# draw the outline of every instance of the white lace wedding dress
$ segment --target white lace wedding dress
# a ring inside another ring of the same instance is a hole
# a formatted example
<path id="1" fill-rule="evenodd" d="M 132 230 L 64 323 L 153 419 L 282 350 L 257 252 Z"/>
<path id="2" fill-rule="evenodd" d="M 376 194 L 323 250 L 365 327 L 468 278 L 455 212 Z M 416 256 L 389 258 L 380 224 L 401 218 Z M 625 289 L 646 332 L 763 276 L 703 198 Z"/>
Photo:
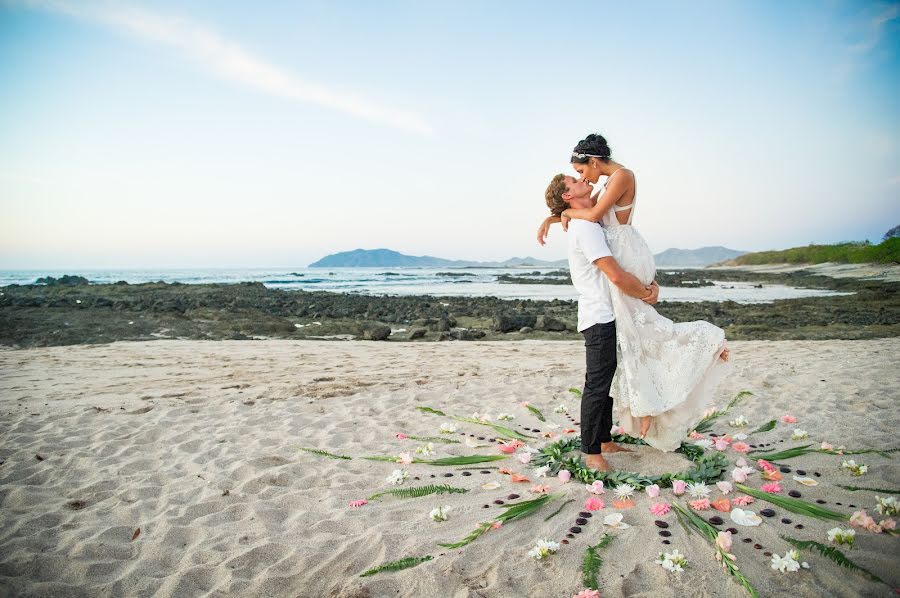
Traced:
<path id="1" fill-rule="evenodd" d="M 659 314 L 653 307 L 638 299 L 625 295 L 615 285 L 610 285 L 616 324 L 618 366 L 610 393 L 614 398 L 614 417 L 629 435 L 639 436 L 641 416 L 654 416 L 653 422 L 645 439 L 653 447 L 665 451 L 674 451 L 712 405 L 717 385 L 729 370 L 729 365 L 718 358 L 725 344 L 724 331 L 706 321 L 675 323 Z M 647 284 L 654 280 L 656 271 L 653 255 L 644 239 L 631 224 L 634 213 L 634 199 L 629 206 L 613 206 L 602 219 L 609 247 L 622 268 Z M 627 224 L 620 224 L 615 214 L 630 208 Z"/>

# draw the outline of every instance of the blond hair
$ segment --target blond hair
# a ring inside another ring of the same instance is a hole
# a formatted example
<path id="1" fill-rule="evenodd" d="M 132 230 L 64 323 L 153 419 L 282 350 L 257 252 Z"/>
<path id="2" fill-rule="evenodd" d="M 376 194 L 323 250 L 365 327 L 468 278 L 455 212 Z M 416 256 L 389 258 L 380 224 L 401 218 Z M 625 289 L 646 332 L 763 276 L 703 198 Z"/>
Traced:
<path id="1" fill-rule="evenodd" d="M 545 197 L 546 203 L 553 216 L 559 216 L 562 212 L 570 207 L 568 202 L 561 196 L 568 191 L 568 185 L 566 182 L 566 175 L 562 174 L 558 174 L 552 179 L 545 192 Z"/>

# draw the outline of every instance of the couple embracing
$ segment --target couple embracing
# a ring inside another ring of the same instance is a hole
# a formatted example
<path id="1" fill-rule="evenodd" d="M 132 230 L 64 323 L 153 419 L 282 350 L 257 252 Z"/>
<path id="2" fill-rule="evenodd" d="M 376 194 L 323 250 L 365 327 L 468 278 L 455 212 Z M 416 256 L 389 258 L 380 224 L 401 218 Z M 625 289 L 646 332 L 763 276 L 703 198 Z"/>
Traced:
<path id="1" fill-rule="evenodd" d="M 705 321 L 674 323 L 654 310 L 659 292 L 653 255 L 643 238 L 632 225 L 635 205 L 636 185 L 634 173 L 613 160 L 606 139 L 594 133 L 577 144 L 569 160 L 580 177 L 555 175 L 544 195 L 551 214 L 538 229 L 538 241 L 543 245 L 550 225 L 559 221 L 567 231 L 569 267 L 573 284 L 578 292 L 578 330 L 584 334 L 586 351 L 586 377 L 581 406 L 582 448 L 587 466 L 606 472 L 610 467 L 603 455 L 624 450 L 612 442 L 613 400 L 615 396 L 615 418 L 627 434 L 637 436 L 659 450 L 674 451 L 701 418 L 713 400 L 715 389 L 727 370 L 728 353 L 723 330 Z M 607 179 L 595 195 L 593 186 L 603 176 Z"/>

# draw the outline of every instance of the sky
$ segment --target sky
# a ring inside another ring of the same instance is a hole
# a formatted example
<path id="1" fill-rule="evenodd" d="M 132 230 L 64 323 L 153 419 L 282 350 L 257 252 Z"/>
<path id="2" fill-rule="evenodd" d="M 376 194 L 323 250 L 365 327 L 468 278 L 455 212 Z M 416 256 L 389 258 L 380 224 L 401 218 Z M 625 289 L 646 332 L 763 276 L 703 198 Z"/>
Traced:
<path id="1" fill-rule="evenodd" d="M 560 3 L 527 0 L 234 2 L 225 0 L 130 2 L 0 1 L 0 269 L 232 267 L 302 267 L 330 253 L 361 248 L 470 260 L 502 260 L 518 255 L 557 260 L 566 256 L 565 234 L 556 226 L 546 247 L 538 246 L 534 234 L 547 212 L 542 193 L 555 173 L 575 174 L 567 160 L 576 141 L 595 131 L 607 137 L 615 159 L 636 172 L 638 190 L 634 222 L 654 251 L 719 245 L 749 251 L 866 239 L 877 241 L 900 217 L 900 3 L 851 0 L 640 2 L 575 1 Z"/>

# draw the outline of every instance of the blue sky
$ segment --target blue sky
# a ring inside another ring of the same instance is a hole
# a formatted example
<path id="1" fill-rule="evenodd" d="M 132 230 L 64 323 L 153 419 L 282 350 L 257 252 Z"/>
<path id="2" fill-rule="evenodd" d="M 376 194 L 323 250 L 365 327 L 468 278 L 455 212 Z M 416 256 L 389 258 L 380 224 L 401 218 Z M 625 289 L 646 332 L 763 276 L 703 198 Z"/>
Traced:
<path id="1" fill-rule="evenodd" d="M 635 222 L 654 250 L 715 245 L 757 250 L 866 238 L 875 240 L 900 221 L 900 31 L 900 2 L 641 2 L 638 7 L 606 2 L 351 2 L 247 3 L 212 1 L 135 3 L 50 1 L 0 2 L 0 268 L 302 266 L 336 250 L 387 247 L 411 254 L 464 259 L 498 259 L 526 255 L 556 260 L 565 256 L 564 234 L 555 230 L 544 249 L 533 238 L 544 213 L 543 190 L 555 172 L 572 173 L 567 156 L 578 139 L 598 130 L 610 141 L 614 158 L 635 170 L 639 186 Z"/>

